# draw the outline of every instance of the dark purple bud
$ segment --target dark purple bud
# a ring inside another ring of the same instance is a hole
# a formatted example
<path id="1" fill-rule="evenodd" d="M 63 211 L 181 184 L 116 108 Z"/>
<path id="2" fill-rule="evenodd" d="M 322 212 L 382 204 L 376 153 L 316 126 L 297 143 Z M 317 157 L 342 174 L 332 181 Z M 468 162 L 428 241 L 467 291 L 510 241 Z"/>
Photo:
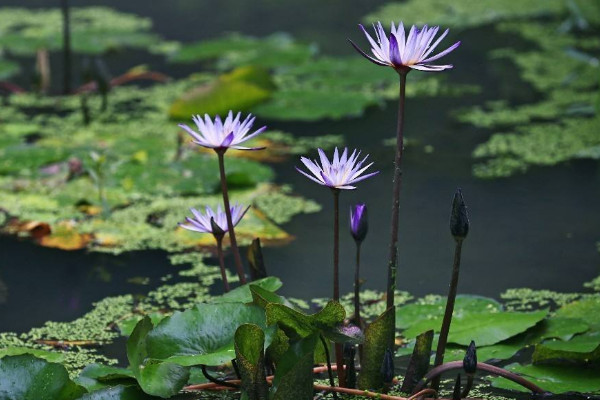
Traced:
<path id="1" fill-rule="evenodd" d="M 392 350 L 388 348 L 386 349 L 381 369 L 381 373 L 385 384 L 392 384 L 395 373 L 394 362 Z"/>
<path id="2" fill-rule="evenodd" d="M 456 379 L 454 388 L 453 393 L 452 400 L 461 400 L 462 396 L 461 395 L 461 376 L 462 375 L 458 374 Z"/>
<path id="3" fill-rule="evenodd" d="M 466 204 L 465 204 L 460 187 L 455 193 L 452 205 L 450 221 L 450 229 L 452 234 L 456 240 L 460 240 L 464 239 L 467 235 L 469 230 L 469 221 Z"/>
<path id="4" fill-rule="evenodd" d="M 477 363 L 476 346 L 474 341 L 471 342 L 467 349 L 465 356 L 463 360 L 463 368 L 467 374 L 472 375 L 476 373 L 477 367 Z"/>
<path id="5" fill-rule="evenodd" d="M 353 237 L 355 241 L 359 244 L 364 240 L 368 231 L 367 208 L 364 203 L 359 203 L 350 209 L 350 230 Z"/>
<path id="6" fill-rule="evenodd" d="M 211 226 L 211 232 L 213 235 L 217 240 L 221 240 L 224 236 L 225 232 L 215 221 L 213 217 L 212 216 L 210 220 Z"/>

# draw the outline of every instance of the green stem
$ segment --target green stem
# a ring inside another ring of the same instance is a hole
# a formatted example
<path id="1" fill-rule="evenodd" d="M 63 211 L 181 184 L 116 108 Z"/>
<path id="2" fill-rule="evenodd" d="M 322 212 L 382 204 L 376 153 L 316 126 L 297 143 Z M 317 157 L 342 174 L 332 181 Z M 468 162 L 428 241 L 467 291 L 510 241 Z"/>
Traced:
<path id="1" fill-rule="evenodd" d="M 362 327 L 360 312 L 360 256 L 361 244 L 356 242 L 356 264 L 354 282 L 354 315 L 355 323 L 358 327 Z"/>
<path id="2" fill-rule="evenodd" d="M 332 189 L 334 200 L 334 238 L 333 261 L 333 300 L 339 301 L 339 234 L 339 194 L 340 190 L 334 188 Z"/>
<path id="3" fill-rule="evenodd" d="M 461 252 L 463 239 L 461 238 L 456 239 L 454 260 L 451 281 L 443 320 L 438 341 L 434 366 L 435 367 L 442 365 L 444 358 L 445 349 L 452 319 L 452 317 L 457 291 L 461 258 Z M 432 388 L 437 391 L 439 388 L 440 377 L 438 376 L 432 380 Z"/>
<path id="4" fill-rule="evenodd" d="M 390 240 L 389 251 L 388 274 L 387 285 L 387 308 L 394 307 L 394 294 L 396 287 L 397 253 L 399 214 L 400 193 L 402 180 L 402 158 L 403 154 L 404 126 L 405 92 L 407 70 L 398 70 L 400 80 L 397 127 L 396 138 L 396 151 L 394 163 L 393 184 L 393 197 Z"/>
<path id="5" fill-rule="evenodd" d="M 238 247 L 233 224 L 228 193 L 224 164 L 224 154 L 227 149 L 215 149 L 218 156 L 220 176 L 223 199 L 227 222 L 230 241 L 238 276 L 241 284 L 245 284 L 246 280 L 242 263 Z"/>

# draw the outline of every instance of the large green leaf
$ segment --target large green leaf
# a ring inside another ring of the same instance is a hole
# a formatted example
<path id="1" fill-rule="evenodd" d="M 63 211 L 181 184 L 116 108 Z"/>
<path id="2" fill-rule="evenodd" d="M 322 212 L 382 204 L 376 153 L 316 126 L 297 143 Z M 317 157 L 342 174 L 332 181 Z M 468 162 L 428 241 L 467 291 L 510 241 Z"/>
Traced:
<path id="1" fill-rule="evenodd" d="M 563 306 L 557 310 L 555 315 L 558 317 L 571 318 L 578 318 L 583 320 L 591 327 L 595 329 L 600 329 L 600 296 L 592 296 L 581 300 L 572 302 Z"/>
<path id="2" fill-rule="evenodd" d="M 189 379 L 189 369 L 177 364 L 170 362 L 165 362 L 151 358 L 148 351 L 148 335 L 151 331 L 153 327 L 152 323 L 149 317 L 144 317 L 136 326 L 128 340 L 127 345 L 127 355 L 134 375 L 143 391 L 148 394 L 165 398 L 171 397 L 180 391 Z"/>
<path id="3" fill-rule="evenodd" d="M 174 119 L 187 120 L 194 114 L 224 115 L 230 110 L 245 111 L 269 98 L 274 87 L 273 83 L 267 71 L 257 67 L 243 67 L 235 70 L 228 74 L 224 75 L 213 81 L 191 90 L 173 103 L 169 111 L 170 117 Z"/>
<path id="4" fill-rule="evenodd" d="M 64 361 L 65 357 L 64 353 L 56 351 L 52 351 L 16 346 L 11 346 L 4 348 L 0 349 L 0 358 L 7 356 L 14 356 L 26 354 L 30 354 L 38 358 L 44 359 L 50 362 L 60 363 Z"/>
<path id="5" fill-rule="evenodd" d="M 534 326 L 545 318 L 548 312 L 545 310 L 530 313 L 520 312 L 471 313 L 466 313 L 453 319 L 448 338 L 448 342 L 467 346 L 473 339 L 479 346 L 485 346 L 494 344 L 502 341 L 521 333 Z M 414 324 L 403 332 L 404 336 L 411 338 L 426 330 L 433 329 L 438 333 L 441 326 L 442 317 L 432 319 L 422 320 Z"/>
<path id="6" fill-rule="evenodd" d="M 383 377 L 381 373 L 381 369 L 384 358 L 385 351 L 394 344 L 389 344 L 389 338 L 394 336 L 395 314 L 395 308 L 393 307 L 388 309 L 374 321 L 365 329 L 365 341 L 363 346 L 362 359 L 361 361 L 362 367 L 358 380 L 358 387 L 361 389 L 380 389 L 383 385 Z"/>
<path id="7" fill-rule="evenodd" d="M 396 313 L 396 327 L 399 329 L 406 329 L 424 320 L 433 320 L 437 326 L 439 320 L 440 325 L 436 327 L 432 326 L 432 329 L 439 331 L 446 306 L 446 298 L 442 298 L 432 303 L 423 304 L 415 303 L 402 306 L 397 308 Z M 502 305 L 494 299 L 479 296 L 465 295 L 457 295 L 453 315 L 454 319 L 470 313 L 482 313 L 486 312 L 493 313 L 498 312 L 502 310 Z"/>
<path id="8" fill-rule="evenodd" d="M 559 362 L 564 361 L 576 361 L 585 363 L 594 362 L 600 359 L 600 332 L 596 331 L 576 336 L 568 341 L 557 340 L 545 342 L 537 345 L 533 354 L 532 360 L 535 364 L 540 363 L 548 364 L 550 360 Z"/>
<path id="9" fill-rule="evenodd" d="M 508 339 L 492 345 L 479 347 L 477 349 L 477 353 L 479 361 L 485 361 L 493 359 L 509 359 L 520 350 L 525 347 L 539 343 L 545 339 L 555 338 L 565 340 L 571 339 L 574 335 L 585 332 L 589 329 L 588 325 L 580 319 L 552 317 L 542 321 L 535 326 L 520 334 Z M 451 361 L 462 360 L 467 346 L 460 346 L 452 344 L 447 347 L 445 361 Z"/>
<path id="10" fill-rule="evenodd" d="M 135 377 L 133 373 L 130 369 L 121 368 L 99 364 L 90 364 L 83 369 L 79 375 L 75 378 L 75 382 L 84 387 L 89 391 L 97 390 L 109 386 L 113 386 L 120 383 L 125 384 L 135 383 Z"/>
<path id="11" fill-rule="evenodd" d="M 268 325 L 276 324 L 283 329 L 287 336 L 291 338 L 299 337 L 303 338 L 316 333 L 321 333 L 330 340 L 341 342 L 356 342 L 356 338 L 344 335 L 338 327 L 343 321 L 346 315 L 344 307 L 336 301 L 330 301 L 323 309 L 312 315 L 307 315 L 282 304 L 270 303 L 265 307 Z"/>
<path id="12" fill-rule="evenodd" d="M 118 386 L 104 388 L 99 390 L 88 393 L 82 396 L 79 400 L 146 400 L 157 399 L 153 397 L 146 394 L 137 386 L 132 386 L 116 385 Z"/>
<path id="13" fill-rule="evenodd" d="M 251 111 L 260 117 L 277 120 L 291 120 L 314 121 L 325 118 L 338 119 L 346 117 L 356 117 L 361 116 L 365 108 L 378 103 L 378 99 L 371 94 L 359 90 L 347 91 L 342 94 L 336 92 L 329 88 L 284 88 L 273 93 L 272 97 L 269 101 L 251 106 Z"/>
<path id="14" fill-rule="evenodd" d="M 254 286 L 268 292 L 275 292 L 283 285 L 280 279 L 276 277 L 268 277 L 237 287 L 229 292 L 217 297 L 215 297 L 210 301 L 213 303 L 249 303 L 253 301 L 253 295 L 251 291 L 251 286 Z"/>
<path id="15" fill-rule="evenodd" d="M 312 334 L 291 345 L 287 352 L 282 356 L 278 363 L 273 382 L 272 393 L 272 400 L 287 400 L 291 399 L 304 400 L 309 400 L 313 398 L 313 369 L 315 348 L 318 340 L 318 334 Z"/>
<path id="16" fill-rule="evenodd" d="M 595 392 L 600 390 L 600 371 L 593 368 L 585 369 L 566 366 L 540 366 L 530 365 L 510 364 L 504 368 L 522 375 L 545 390 L 553 393 L 576 392 Z M 500 377 L 495 377 L 491 379 L 493 387 L 523 391 L 529 391 L 519 385 Z"/>
<path id="17" fill-rule="evenodd" d="M 254 305 L 247 305 L 240 303 L 221 303 L 219 304 L 198 304 L 192 309 L 176 313 L 160 322 L 147 336 L 146 343 L 149 357 L 160 360 L 165 360 L 182 365 L 189 366 L 202 364 L 216 366 L 226 363 L 235 358 L 234 343 L 234 333 L 239 326 L 246 323 L 255 324 L 265 330 L 267 346 L 270 342 L 275 328 L 266 328 L 265 314 L 262 309 Z"/>
<path id="18" fill-rule="evenodd" d="M 261 328 L 253 324 L 243 324 L 235 331 L 235 348 L 236 358 L 241 375 L 242 385 L 241 389 L 244 396 L 249 400 L 267 400 L 268 396 L 268 390 L 265 373 L 264 352 L 264 345 L 265 335 Z"/>
<path id="19" fill-rule="evenodd" d="M 467 318 L 457 318 L 451 327 L 448 339 L 449 342 L 463 345 L 467 345 L 473 340 L 482 346 L 494 344 L 514 336 L 534 326 L 546 317 L 549 311 L 545 310 L 529 313 L 507 312 L 492 314 L 472 314 Z"/>
<path id="20" fill-rule="evenodd" d="M 311 46 L 296 43 L 287 34 L 276 33 L 264 38 L 256 38 L 234 34 L 221 38 L 183 45 L 170 59 L 175 62 L 193 62 L 203 60 L 217 59 L 219 68 L 225 69 L 241 65 L 259 65 L 265 67 L 276 67 L 284 65 L 297 65 L 309 59 L 315 51 Z"/>
<path id="21" fill-rule="evenodd" d="M 84 388 L 71 381 L 64 366 L 59 364 L 51 363 L 28 354 L 14 356 L 7 356 L 0 359 L 0 399 L 5 400 L 73 400 L 78 398 L 85 392 Z"/>

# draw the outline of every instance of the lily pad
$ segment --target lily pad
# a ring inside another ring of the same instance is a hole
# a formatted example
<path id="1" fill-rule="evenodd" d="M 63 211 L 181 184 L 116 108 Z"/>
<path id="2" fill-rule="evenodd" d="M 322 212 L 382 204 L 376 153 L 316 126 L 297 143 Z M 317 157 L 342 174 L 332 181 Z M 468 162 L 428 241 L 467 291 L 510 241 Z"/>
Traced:
<path id="1" fill-rule="evenodd" d="M 180 391 L 189 379 L 189 369 L 177 364 L 170 362 L 163 362 L 149 357 L 148 348 L 148 333 L 152 331 L 153 326 L 149 317 L 145 317 L 136 326 L 127 342 L 127 357 L 130 363 L 134 375 L 143 391 L 148 394 L 165 398 L 171 397 Z"/>
<path id="2" fill-rule="evenodd" d="M 228 69 L 235 66 L 246 65 L 256 65 L 264 67 L 279 67 L 283 65 L 296 65 L 306 61 L 316 52 L 314 46 L 306 45 L 295 42 L 290 36 L 282 33 L 276 33 L 263 38 L 257 38 L 233 34 L 221 38 L 183 45 L 169 59 L 174 62 L 193 62 L 205 60 L 218 60 L 217 67 L 221 69 Z"/>
<path id="3" fill-rule="evenodd" d="M 533 354 L 532 359 L 535 364 L 542 363 L 546 364 L 551 361 L 562 362 L 571 362 L 590 363 L 600 359 L 600 332 L 596 331 L 576 336 L 568 341 L 555 340 L 542 343 L 537 345 Z"/>
<path id="4" fill-rule="evenodd" d="M 149 358 L 164 360 L 186 366 L 198 365 L 202 364 L 216 366 L 226 363 L 235 358 L 234 343 L 234 334 L 239 325 L 250 323 L 257 325 L 266 332 L 266 346 L 270 343 L 275 328 L 267 328 L 264 310 L 256 306 L 239 303 L 222 303 L 220 304 L 198 304 L 192 309 L 176 313 L 160 322 L 156 327 L 149 332 L 145 342 Z"/>
<path id="5" fill-rule="evenodd" d="M 534 326 L 545 318 L 549 311 L 545 310 L 530 313 L 512 312 L 480 313 L 467 313 L 453 319 L 448 338 L 448 342 L 467 346 L 473 340 L 481 346 L 485 346 L 495 344 L 521 333 Z M 413 325 L 408 329 L 403 332 L 404 336 L 411 338 L 428 329 L 434 329 L 437 333 L 441 327 L 442 318 L 434 318 L 436 319 L 423 320 Z"/>
<path id="6" fill-rule="evenodd" d="M 600 391 L 600 374 L 598 370 L 592 369 L 576 369 L 566 366 L 539 366 L 531 365 L 509 364 L 506 368 L 511 371 L 522 375 L 545 390 L 553 393 L 578 392 L 586 393 Z M 529 391 L 519 385 L 500 377 L 491 377 L 492 387 L 522 391 Z"/>
<path id="7" fill-rule="evenodd" d="M 64 366 L 34 357 L 33 355 L 26 354 L 15 356 L 7 356 L 0 359 L 0 397 L 4 400 L 75 400 L 85 393 L 85 389 L 71 381 Z"/>
<path id="8" fill-rule="evenodd" d="M 396 327 L 399 329 L 406 329 L 424 320 L 435 320 L 437 324 L 438 318 L 443 318 L 445 310 L 446 302 L 446 298 L 442 298 L 432 303 L 414 303 L 398 307 L 396 311 Z M 455 303 L 453 317 L 457 318 L 470 313 L 482 313 L 486 312 L 493 313 L 498 312 L 502 310 L 502 305 L 494 299 L 479 296 L 463 295 L 457 295 Z"/>
<path id="9" fill-rule="evenodd" d="M 220 296 L 213 298 L 211 302 L 214 303 L 249 303 L 253 301 L 253 295 L 251 291 L 251 286 L 258 287 L 270 293 L 277 291 L 282 285 L 282 283 L 280 279 L 276 277 L 269 277 L 254 281 L 248 284 L 240 286 Z"/>
<path id="10" fill-rule="evenodd" d="M 269 98 L 274 87 L 267 71 L 257 67 L 243 67 L 223 76 L 212 82 L 205 84 L 186 93 L 173 103 L 169 111 L 169 116 L 174 119 L 187 120 L 193 115 L 224 115 L 231 110 L 246 111 Z"/>
<path id="11" fill-rule="evenodd" d="M 597 296 L 592 296 L 587 298 L 569 303 L 563 306 L 557 310 L 555 315 L 558 317 L 573 318 L 581 319 L 591 327 L 596 330 L 600 329 L 600 298 Z"/>

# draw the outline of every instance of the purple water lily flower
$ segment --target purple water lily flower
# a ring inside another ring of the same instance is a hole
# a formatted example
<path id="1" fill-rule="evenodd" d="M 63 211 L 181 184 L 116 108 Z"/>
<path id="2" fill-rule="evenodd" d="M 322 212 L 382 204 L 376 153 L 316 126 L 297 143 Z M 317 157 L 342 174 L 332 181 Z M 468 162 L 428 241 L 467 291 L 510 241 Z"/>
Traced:
<path id="1" fill-rule="evenodd" d="M 228 231 L 228 226 L 225 213 L 219 204 L 215 213 L 209 206 L 206 206 L 204 214 L 196 209 L 190 207 L 190 210 L 194 216 L 194 218 L 186 217 L 187 224 L 182 223 L 178 225 L 188 230 L 205 233 L 218 233 L 213 231 L 211 220 L 212 219 L 217 226 L 217 227 L 221 229 L 220 235 Z M 244 208 L 242 205 L 236 204 L 231 207 L 232 221 L 234 228 L 243 217 L 250 207 L 250 206 Z"/>
<path id="2" fill-rule="evenodd" d="M 264 149 L 264 147 L 256 147 L 252 148 L 239 146 L 239 144 L 257 136 L 265 130 L 265 125 L 248 135 L 256 118 L 250 114 L 241 122 L 241 113 L 238 112 L 234 118 L 233 113 L 234 112 L 230 111 L 224 121 L 217 115 L 213 121 L 208 114 L 205 114 L 204 119 L 199 115 L 193 116 L 192 118 L 196 125 L 199 132 L 195 131 L 185 124 L 178 124 L 192 136 L 194 143 L 204 147 L 211 148 L 218 150 L 226 150 L 230 148 L 241 150 L 257 150 Z"/>
<path id="3" fill-rule="evenodd" d="M 361 243 L 366 236 L 368 230 L 367 211 L 367 206 L 363 203 L 359 203 L 352 207 L 351 206 L 350 215 L 350 230 L 352 235 L 354 239 L 357 243 Z"/>
<path id="4" fill-rule="evenodd" d="M 322 149 L 318 149 L 321 164 L 316 160 L 313 161 L 305 157 L 301 157 L 302 162 L 314 176 L 312 176 L 296 167 L 299 172 L 308 178 L 321 185 L 336 189 L 354 189 L 357 187 L 351 185 L 375 175 L 380 171 L 373 172 L 366 175 L 361 175 L 373 164 L 372 162 L 363 167 L 363 165 L 367 159 L 368 155 L 358 162 L 360 153 L 355 149 L 348 158 L 348 148 L 345 148 L 340 158 L 337 146 L 334 151 L 333 160 L 330 162 Z"/>
<path id="5" fill-rule="evenodd" d="M 456 49 L 461 42 L 457 42 L 448 48 L 435 55 L 430 56 L 436 48 L 448 33 L 448 28 L 434 43 L 433 41 L 439 30 L 439 26 L 431 27 L 425 25 L 420 29 L 413 25 L 407 36 L 403 23 L 399 23 L 398 28 L 392 21 L 391 28 L 391 33 L 388 39 L 380 21 L 374 27 L 376 40 L 368 33 L 362 24 L 358 24 L 366 36 L 371 46 L 371 51 L 374 57 L 368 55 L 354 43 L 350 42 L 358 52 L 373 63 L 384 66 L 390 66 L 397 70 L 404 70 L 413 69 L 427 71 L 440 71 L 452 68 L 452 65 L 432 65 L 431 62 L 435 61 Z"/>

